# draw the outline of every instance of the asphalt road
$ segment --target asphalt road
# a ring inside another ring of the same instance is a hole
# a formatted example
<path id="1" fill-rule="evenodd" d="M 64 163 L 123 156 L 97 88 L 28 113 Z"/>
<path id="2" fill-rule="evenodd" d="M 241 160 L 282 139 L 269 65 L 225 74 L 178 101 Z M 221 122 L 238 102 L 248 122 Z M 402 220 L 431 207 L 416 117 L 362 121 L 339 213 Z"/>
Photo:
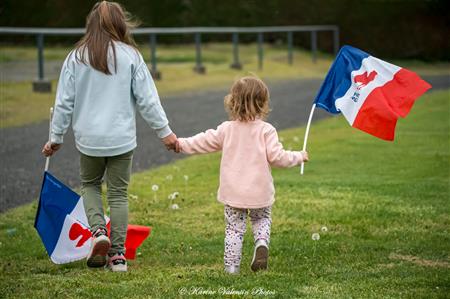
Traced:
<path id="1" fill-rule="evenodd" d="M 36 200 L 40 190 L 45 161 L 41 153 L 41 149 L 48 137 L 48 121 L 37 124 L 20 127 L 0 129 L 0 136 L 1 141 L 0 150 L 1 167 L 0 172 L 0 212 Z M 228 90 L 222 90 L 194 93 L 165 98 L 162 102 L 168 116 L 172 129 L 179 137 L 191 135 L 209 128 L 214 128 L 227 118 L 223 108 L 223 98 Z M 313 99 L 321 84 L 322 80 L 291 80 L 269 85 L 273 110 L 268 119 L 277 129 L 282 129 L 305 125 Z M 139 117 L 137 121 L 138 146 L 135 152 L 133 164 L 133 172 L 145 170 L 183 157 L 172 152 L 168 152 L 145 122 Z M 79 186 L 79 156 L 74 144 L 73 132 L 66 133 L 64 146 L 51 160 L 49 171 L 71 187 Z M 424 78 L 433 85 L 433 90 L 450 87 L 450 78 L 446 76 Z M 328 116 L 323 110 L 317 109 L 314 116 L 315 121 Z"/>

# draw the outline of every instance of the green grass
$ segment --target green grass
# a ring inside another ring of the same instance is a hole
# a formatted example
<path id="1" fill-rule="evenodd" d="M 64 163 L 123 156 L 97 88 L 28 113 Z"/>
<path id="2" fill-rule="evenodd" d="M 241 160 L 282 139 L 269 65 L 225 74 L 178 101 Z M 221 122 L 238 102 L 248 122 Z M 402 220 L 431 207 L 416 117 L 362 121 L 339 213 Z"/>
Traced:
<path id="1" fill-rule="evenodd" d="M 153 226 L 152 236 L 141 246 L 137 260 L 131 261 L 129 274 L 119 274 L 88 270 L 82 262 L 59 266 L 51 264 L 33 226 L 36 203 L 20 207 L 0 215 L 0 297 L 35 298 L 61 297 L 66 298 L 122 297 L 139 298 L 177 298 L 181 287 L 190 290 L 195 287 L 218 292 L 223 288 L 249 292 L 258 287 L 274 292 L 277 298 L 447 298 L 450 290 L 450 197 L 449 90 L 429 93 L 419 100 L 408 117 L 399 121 L 395 143 L 384 142 L 350 127 L 342 116 L 314 123 L 311 130 L 309 150 L 311 161 L 305 168 L 305 175 L 301 178 L 298 168 L 273 171 L 278 196 L 274 205 L 270 259 L 270 270 L 255 274 L 248 269 L 252 254 L 252 235 L 249 227 L 245 239 L 241 276 L 235 277 L 224 274 L 222 268 L 224 228 L 223 206 L 214 200 L 218 184 L 219 154 L 190 157 L 162 167 L 133 175 L 130 193 L 139 197 L 130 201 L 130 223 Z M 305 129 L 298 128 L 280 132 L 285 147 L 299 148 Z M 182 199 L 177 199 L 180 210 L 169 210 L 168 193 L 179 191 Z M 151 189 L 152 183 L 160 186 L 156 200 Z M 310 235 L 315 232 L 321 233 L 320 241 L 313 241 Z M 188 185 L 184 186 L 184 174 L 189 175 Z M 17 229 L 15 234 L 7 235 L 10 228 Z M 319 230 L 322 226 L 329 228 L 325 234 Z M 173 177 L 172 182 L 165 179 L 170 173 Z"/>
<path id="2" fill-rule="evenodd" d="M 157 47 L 157 56 L 158 62 L 169 63 L 175 63 L 186 62 L 195 63 L 195 44 L 179 44 L 169 45 L 159 44 Z M 232 43 L 204 43 L 202 46 L 202 55 L 203 61 L 213 63 L 230 63 L 232 59 Z M 37 50 L 35 46 L 10 46 L 4 45 L 0 47 L 0 62 L 23 61 L 28 61 L 35 62 L 37 57 Z M 44 59 L 47 61 L 62 61 L 67 55 L 72 48 L 59 46 L 49 46 L 44 49 Z M 239 53 L 244 63 L 248 63 L 250 57 L 257 54 L 256 44 L 239 44 Z M 264 53 L 269 55 L 276 54 L 283 57 L 282 59 L 286 61 L 287 57 L 287 50 L 286 46 L 268 44 L 264 44 Z M 150 49 L 148 44 L 139 44 L 138 47 L 145 60 L 150 61 Z M 319 52 L 321 56 L 330 56 Z"/>

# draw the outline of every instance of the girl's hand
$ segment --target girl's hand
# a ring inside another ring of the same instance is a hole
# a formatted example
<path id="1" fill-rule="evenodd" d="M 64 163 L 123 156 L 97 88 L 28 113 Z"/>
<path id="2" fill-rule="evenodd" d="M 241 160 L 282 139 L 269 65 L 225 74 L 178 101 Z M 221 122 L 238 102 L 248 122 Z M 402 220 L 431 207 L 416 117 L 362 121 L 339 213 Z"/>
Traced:
<path id="1" fill-rule="evenodd" d="M 57 151 L 61 148 L 62 144 L 58 144 L 49 142 L 47 142 L 44 146 L 42 150 L 42 152 L 46 157 L 51 156 Z"/>
<path id="2" fill-rule="evenodd" d="M 309 160 L 308 152 L 306 151 L 301 151 L 301 153 L 303 157 L 303 162 L 308 162 Z"/>
<path id="3" fill-rule="evenodd" d="M 177 136 L 173 133 L 171 133 L 171 134 L 162 139 L 162 141 L 168 150 L 173 150 L 178 153 L 180 151 L 178 150 L 176 145 L 178 141 L 177 140 Z"/>

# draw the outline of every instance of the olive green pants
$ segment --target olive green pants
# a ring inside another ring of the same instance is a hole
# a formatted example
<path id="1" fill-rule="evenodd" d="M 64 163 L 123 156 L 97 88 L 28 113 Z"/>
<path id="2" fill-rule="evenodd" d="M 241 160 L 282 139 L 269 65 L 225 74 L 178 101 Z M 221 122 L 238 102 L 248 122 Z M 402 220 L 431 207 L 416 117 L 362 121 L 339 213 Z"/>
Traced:
<path id="1" fill-rule="evenodd" d="M 127 192 L 130 179 L 133 151 L 121 155 L 109 157 L 94 157 L 85 155 L 80 153 L 81 194 L 83 198 L 84 207 L 86 212 L 91 231 L 94 232 L 99 228 L 106 228 L 104 216 L 104 211 L 102 203 L 102 181 L 105 177 L 107 189 L 107 200 L 110 210 L 110 220 L 111 228 L 110 232 L 111 244 L 110 254 L 126 251 L 124 247 L 128 223 L 128 197 Z"/>

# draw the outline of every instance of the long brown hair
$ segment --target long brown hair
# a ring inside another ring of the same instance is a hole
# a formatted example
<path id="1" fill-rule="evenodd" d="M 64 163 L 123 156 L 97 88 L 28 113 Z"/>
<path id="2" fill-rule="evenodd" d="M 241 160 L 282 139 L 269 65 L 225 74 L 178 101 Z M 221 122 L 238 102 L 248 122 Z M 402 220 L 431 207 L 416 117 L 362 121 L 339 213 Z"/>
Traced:
<path id="1" fill-rule="evenodd" d="M 269 91 L 265 83 L 260 79 L 255 76 L 245 76 L 235 81 L 230 90 L 229 94 L 224 97 L 224 104 L 225 108 L 228 113 L 230 120 L 249 121 L 257 119 L 265 119 L 270 111 L 269 103 L 270 99 Z"/>
<path id="2" fill-rule="evenodd" d="M 115 2 L 102 1 L 95 4 L 86 19 L 86 33 L 76 45 L 75 56 L 77 60 L 85 64 L 89 63 L 92 67 L 101 72 L 108 75 L 112 74 L 108 66 L 108 50 L 110 45 L 112 48 L 114 63 L 114 71 L 117 72 L 116 50 L 113 41 L 119 41 L 129 45 L 135 48 L 136 46 L 129 29 L 136 27 L 136 22 L 131 21 L 131 15 L 119 4 Z M 85 55 L 87 49 L 88 59 Z"/>

